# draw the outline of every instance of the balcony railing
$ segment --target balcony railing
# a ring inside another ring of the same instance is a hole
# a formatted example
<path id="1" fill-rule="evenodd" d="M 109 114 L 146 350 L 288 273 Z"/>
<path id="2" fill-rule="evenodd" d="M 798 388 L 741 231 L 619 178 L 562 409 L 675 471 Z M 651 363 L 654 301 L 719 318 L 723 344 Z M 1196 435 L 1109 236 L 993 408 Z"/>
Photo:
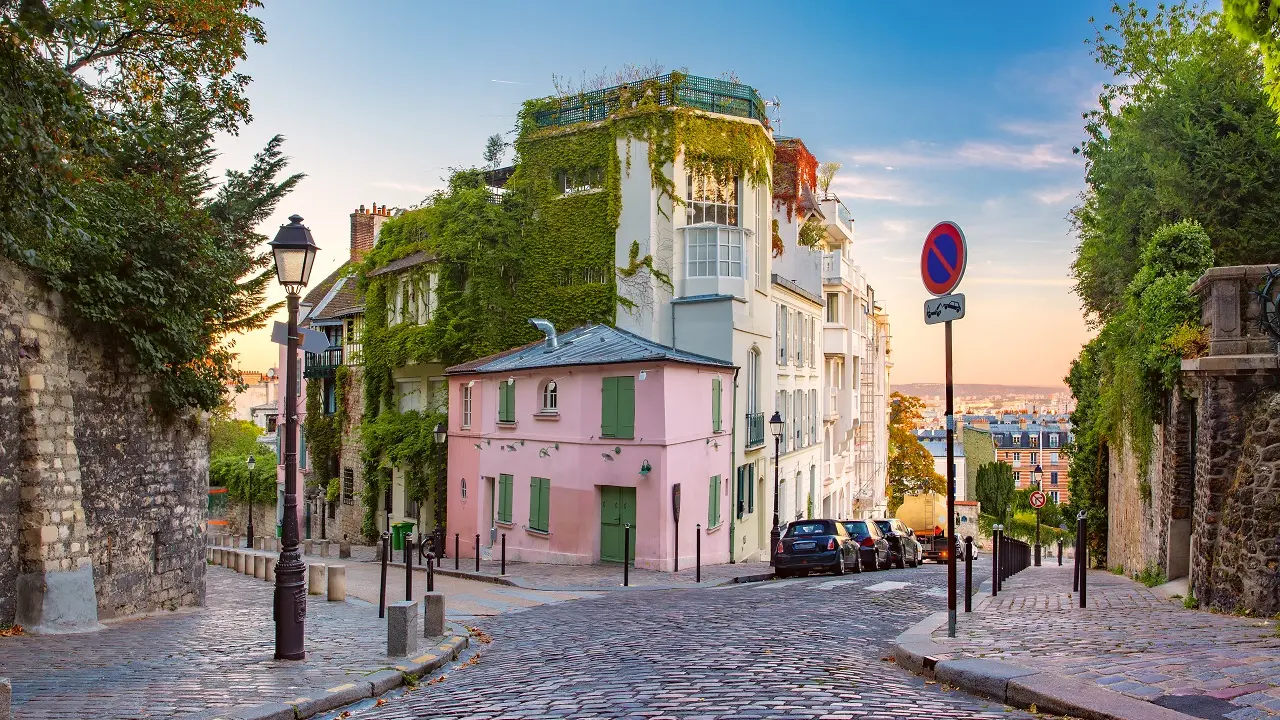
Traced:
<path id="1" fill-rule="evenodd" d="M 551 99 L 554 106 L 534 113 L 534 122 L 539 127 L 563 126 L 584 122 L 602 121 L 617 111 L 630 109 L 650 90 L 655 91 L 657 104 L 661 106 L 683 106 L 714 113 L 754 119 L 769 127 L 763 100 L 752 87 L 734 82 L 686 75 L 673 82 L 672 73 L 653 78 L 623 84 L 613 87 Z"/>
<path id="2" fill-rule="evenodd" d="M 749 413 L 746 416 L 746 447 L 751 448 L 763 445 L 765 440 L 765 417 L 763 412 Z"/>
<path id="3" fill-rule="evenodd" d="M 334 377 L 337 367 L 343 364 L 343 349 L 339 346 L 332 346 L 327 350 L 321 353 L 306 353 L 304 367 L 304 377 L 309 379 Z"/>

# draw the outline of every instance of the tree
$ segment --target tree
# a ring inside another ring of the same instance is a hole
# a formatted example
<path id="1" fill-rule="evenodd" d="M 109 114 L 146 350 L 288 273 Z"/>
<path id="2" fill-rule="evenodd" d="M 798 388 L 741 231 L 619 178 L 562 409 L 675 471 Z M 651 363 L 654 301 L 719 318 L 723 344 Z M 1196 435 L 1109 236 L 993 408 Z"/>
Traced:
<path id="1" fill-rule="evenodd" d="M 239 457 L 243 463 L 249 455 L 260 452 L 261 444 L 256 439 L 262 435 L 262 429 L 252 422 L 216 415 L 210 421 L 210 432 L 209 453 L 211 457 L 226 455 Z"/>
<path id="2" fill-rule="evenodd" d="M 1115 8 L 1115 18 L 1096 33 L 1093 43 L 1094 58 L 1114 75 L 1099 96 L 1099 107 L 1086 115 L 1086 139 L 1077 150 L 1085 157 L 1087 189 L 1082 202 L 1071 213 L 1080 240 L 1072 267 L 1076 291 L 1093 320 L 1101 325 L 1123 308 L 1128 285 L 1141 267 L 1143 246 L 1161 226 L 1184 220 L 1197 220 L 1209 238 L 1218 264 L 1271 263 L 1280 253 L 1280 242 L 1273 230 L 1280 218 L 1280 140 L 1276 131 L 1276 112 L 1268 105 L 1257 51 L 1220 26 L 1217 15 L 1178 2 L 1151 13 L 1135 4 Z"/>
<path id="3" fill-rule="evenodd" d="M 895 512 L 907 496 L 931 492 L 946 493 L 946 480 L 936 472 L 932 455 L 920 442 L 913 433 L 914 423 L 922 417 L 920 411 L 924 404 L 919 398 L 892 392 L 890 404 L 889 443 L 887 478 L 888 509 L 890 513 Z"/>
<path id="4" fill-rule="evenodd" d="M 1280 4 L 1272 0 L 1223 0 L 1223 10 L 1229 27 L 1236 36 L 1247 42 L 1257 43 L 1263 57 L 1267 83 L 1266 87 L 1272 108 L 1280 113 Z"/>
<path id="5" fill-rule="evenodd" d="M 830 192 L 830 188 L 835 176 L 841 168 L 842 164 L 838 162 L 824 162 L 818 167 L 817 178 L 818 186 L 822 191 L 824 196 Z"/>
<path id="6" fill-rule="evenodd" d="M 500 134 L 495 133 L 487 139 L 483 156 L 487 169 L 494 170 L 500 167 L 507 148 L 510 144 L 505 142 Z"/>
<path id="7" fill-rule="evenodd" d="M 1002 524 L 1007 521 L 1014 506 L 1016 484 L 1012 467 L 1002 461 L 983 464 L 978 471 L 976 481 L 977 498 L 985 514 L 990 515 Z"/>

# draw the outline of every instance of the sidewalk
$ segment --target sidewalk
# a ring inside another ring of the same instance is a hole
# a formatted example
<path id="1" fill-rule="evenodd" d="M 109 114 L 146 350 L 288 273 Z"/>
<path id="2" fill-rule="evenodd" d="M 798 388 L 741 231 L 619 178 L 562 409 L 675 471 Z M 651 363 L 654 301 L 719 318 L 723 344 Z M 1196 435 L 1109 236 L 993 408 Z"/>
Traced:
<path id="1" fill-rule="evenodd" d="M 1056 565 L 1027 569 L 1009 579 L 997 598 L 991 598 L 988 584 L 969 615 L 959 614 L 956 639 L 946 637 L 945 613 L 912 629 L 898 639 L 899 663 L 972 691 L 1025 707 L 1039 697 L 1038 710 L 1096 717 L 1219 718 L 1234 720 L 1280 717 L 1280 642 L 1275 622 L 1185 609 L 1179 600 L 1171 600 L 1129 579 L 1099 570 L 1088 573 L 1088 609 L 1079 609 L 1077 596 L 1071 593 L 1072 567 Z"/>
<path id="2" fill-rule="evenodd" d="M 268 705 L 277 715 L 247 712 L 233 715 L 210 714 L 203 717 L 305 717 L 385 692 L 403 682 L 402 675 L 431 672 L 450 661 L 469 644 L 464 630 L 451 625 L 456 634 L 432 646 L 424 639 L 418 658 L 386 658 L 386 628 L 373 607 L 308 597 L 305 662 L 274 661 L 273 585 L 210 565 L 207 576 L 207 607 L 104 623 L 106 630 L 88 634 L 0 637 L 0 674 L 12 680 L 14 716 L 24 720 L 82 718 L 180 718 L 212 708 Z"/>

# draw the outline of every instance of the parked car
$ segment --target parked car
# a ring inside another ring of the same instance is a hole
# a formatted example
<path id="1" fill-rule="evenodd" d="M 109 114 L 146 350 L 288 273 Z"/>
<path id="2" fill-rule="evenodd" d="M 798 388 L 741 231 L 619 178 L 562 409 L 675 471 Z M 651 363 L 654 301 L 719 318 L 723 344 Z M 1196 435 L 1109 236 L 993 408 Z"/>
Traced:
<path id="1" fill-rule="evenodd" d="M 844 526 L 833 520 L 812 519 L 790 522 L 784 530 L 775 549 L 775 575 L 781 578 L 814 570 L 832 572 L 837 575 L 843 575 L 847 569 L 860 573 L 861 567 L 857 544 Z"/>
<path id="2" fill-rule="evenodd" d="M 920 544 L 914 537 L 914 531 L 907 527 L 902 521 L 895 518 L 889 519 L 877 519 L 873 521 L 885 536 L 889 543 L 893 564 L 899 568 L 912 567 L 919 567 L 923 559 L 923 551 Z"/>
<path id="3" fill-rule="evenodd" d="M 890 568 L 892 563 L 890 545 L 883 533 L 873 521 L 867 520 L 846 520 L 841 523 L 854 540 L 858 544 L 861 563 L 862 567 L 868 570 L 885 569 Z"/>

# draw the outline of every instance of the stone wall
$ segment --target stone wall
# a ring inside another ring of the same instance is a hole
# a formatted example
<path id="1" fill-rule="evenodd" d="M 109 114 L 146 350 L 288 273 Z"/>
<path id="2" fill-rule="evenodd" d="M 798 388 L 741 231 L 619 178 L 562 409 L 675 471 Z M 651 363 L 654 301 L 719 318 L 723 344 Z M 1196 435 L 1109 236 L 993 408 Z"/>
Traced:
<path id="1" fill-rule="evenodd" d="M 258 536 L 275 536 L 277 525 L 277 506 L 273 504 L 254 504 L 253 509 L 253 516 L 254 534 Z M 234 535 L 243 535 L 247 533 L 247 515 L 244 502 L 229 498 L 227 506 L 226 527 L 218 532 Z"/>
<path id="2" fill-rule="evenodd" d="M 5 543 L 0 569 L 0 623 L 17 622 L 38 633 L 96 629 L 97 620 L 204 602 L 203 540 L 207 504 L 208 434 L 203 420 L 196 416 L 170 421 L 157 419 L 148 403 L 148 381 L 94 340 L 91 332 L 70 328 L 59 297 L 15 265 L 0 260 L 0 452 L 0 537 Z"/>

